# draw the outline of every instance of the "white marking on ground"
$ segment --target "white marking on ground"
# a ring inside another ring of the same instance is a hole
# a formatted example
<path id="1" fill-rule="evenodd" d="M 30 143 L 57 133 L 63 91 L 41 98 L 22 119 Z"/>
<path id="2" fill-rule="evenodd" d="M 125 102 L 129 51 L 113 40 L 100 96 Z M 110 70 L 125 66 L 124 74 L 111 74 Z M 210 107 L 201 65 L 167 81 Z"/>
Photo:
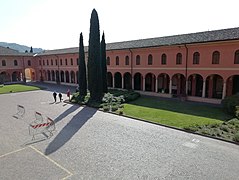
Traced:
<path id="1" fill-rule="evenodd" d="M 197 149 L 198 145 L 190 142 L 187 142 L 183 144 L 183 146 L 195 149 L 196 147 Z"/>

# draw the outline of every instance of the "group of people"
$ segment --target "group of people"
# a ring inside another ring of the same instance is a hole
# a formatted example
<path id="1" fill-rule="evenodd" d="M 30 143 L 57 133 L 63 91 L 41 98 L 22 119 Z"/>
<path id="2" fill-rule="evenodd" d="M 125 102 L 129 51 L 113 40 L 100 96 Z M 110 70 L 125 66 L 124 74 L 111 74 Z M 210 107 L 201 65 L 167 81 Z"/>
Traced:
<path id="1" fill-rule="evenodd" d="M 55 102 L 57 101 L 57 94 L 55 90 L 53 93 L 53 97 Z M 60 100 L 60 103 L 63 99 L 62 98 L 62 93 L 60 92 L 59 91 L 58 96 Z M 70 95 L 71 93 L 69 89 L 67 91 L 67 97 L 69 97 L 69 102 L 70 100 Z"/>
<path id="2" fill-rule="evenodd" d="M 53 95 L 54 100 L 56 103 L 57 98 L 57 94 L 54 90 Z M 61 103 L 62 100 L 62 94 L 60 93 L 58 95 Z"/>

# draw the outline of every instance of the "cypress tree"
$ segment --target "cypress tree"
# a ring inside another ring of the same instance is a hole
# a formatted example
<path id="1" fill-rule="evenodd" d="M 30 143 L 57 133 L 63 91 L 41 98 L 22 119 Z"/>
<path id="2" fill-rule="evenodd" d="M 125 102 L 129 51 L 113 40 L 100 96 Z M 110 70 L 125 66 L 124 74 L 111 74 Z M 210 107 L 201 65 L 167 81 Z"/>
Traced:
<path id="1" fill-rule="evenodd" d="M 90 101 L 95 102 L 101 102 L 102 97 L 103 93 L 102 88 L 102 73 L 101 68 L 100 49 L 100 38 L 99 21 L 97 12 L 94 8 L 91 15 L 90 26 L 89 45 L 88 54 L 89 54 L 88 58 L 88 62 L 87 67 L 88 65 L 88 88 L 90 92 Z"/>
<path id="2" fill-rule="evenodd" d="M 30 52 L 31 53 L 33 53 L 33 49 L 31 45 Z"/>
<path id="3" fill-rule="evenodd" d="M 81 32 L 80 36 L 79 49 L 79 55 L 78 72 L 79 80 L 78 85 L 79 83 L 79 89 L 80 97 L 83 98 L 86 96 L 87 92 L 87 88 L 86 73 L 85 56 L 83 40 L 83 36 Z"/>
<path id="4" fill-rule="evenodd" d="M 103 88 L 103 92 L 106 93 L 108 92 L 107 81 L 107 72 L 106 57 L 106 51 L 105 36 L 103 31 L 103 33 L 101 43 L 101 55 L 102 71 L 102 80 Z"/>

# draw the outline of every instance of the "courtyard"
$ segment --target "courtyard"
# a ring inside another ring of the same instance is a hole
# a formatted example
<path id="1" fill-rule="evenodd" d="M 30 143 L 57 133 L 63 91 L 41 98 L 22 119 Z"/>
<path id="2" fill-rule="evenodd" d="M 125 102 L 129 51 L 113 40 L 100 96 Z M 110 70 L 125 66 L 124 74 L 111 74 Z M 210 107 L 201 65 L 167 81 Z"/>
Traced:
<path id="1" fill-rule="evenodd" d="M 0 127 L 0 173 L 2 179 L 117 179 L 238 179 L 239 165 L 239 147 L 236 145 L 176 130 L 107 113 L 102 112 L 92 108 L 79 106 L 61 102 L 54 103 L 52 95 L 53 91 L 65 93 L 68 87 L 64 86 L 47 85 L 46 89 L 34 91 L 6 94 L 0 95 L 0 112 L 1 116 Z M 39 134 L 33 142 L 28 133 L 28 124 L 34 120 L 34 115 L 35 111 L 42 113 L 45 117 L 49 117 L 55 120 L 57 130 L 53 132 L 53 136 L 47 139 L 43 135 Z M 18 104 L 23 105 L 26 110 L 26 116 L 22 119 L 17 119 L 11 116 L 16 113 L 16 107 Z M 63 99 L 68 98 L 63 93 Z"/>

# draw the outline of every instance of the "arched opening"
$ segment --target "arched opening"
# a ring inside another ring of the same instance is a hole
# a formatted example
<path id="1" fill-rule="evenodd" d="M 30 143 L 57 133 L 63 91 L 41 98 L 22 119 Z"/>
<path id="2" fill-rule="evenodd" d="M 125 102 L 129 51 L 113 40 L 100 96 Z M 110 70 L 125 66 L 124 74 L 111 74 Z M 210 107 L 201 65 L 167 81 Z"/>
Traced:
<path id="1" fill-rule="evenodd" d="M 27 81 L 35 81 L 36 79 L 35 74 L 36 74 L 34 69 L 32 68 L 26 68 L 25 71 L 25 77 Z M 40 75 L 41 77 L 41 74 Z"/>
<path id="2" fill-rule="evenodd" d="M 230 96 L 234 94 L 239 93 L 239 75 L 234 75 L 232 76 L 227 79 L 227 84 L 226 91 L 227 89 L 226 96 Z"/>
<path id="3" fill-rule="evenodd" d="M 131 74 L 128 72 L 124 74 L 124 87 L 122 88 L 127 89 L 132 89 L 132 81 L 131 83 L 132 79 Z"/>
<path id="4" fill-rule="evenodd" d="M 222 98 L 223 84 L 223 79 L 220 75 L 215 74 L 208 76 L 206 79 L 206 97 L 211 98 L 215 98 L 220 99 Z"/>
<path id="5" fill-rule="evenodd" d="M 141 84 L 142 80 L 142 75 L 140 73 L 136 73 L 134 76 L 134 89 L 137 90 L 141 90 L 141 89 L 142 85 L 141 87 L 142 82 Z"/>
<path id="6" fill-rule="evenodd" d="M 155 75 L 151 73 L 147 73 L 149 74 L 146 74 L 145 79 L 145 90 L 148 91 L 155 92 Z"/>
<path id="7" fill-rule="evenodd" d="M 122 77 L 120 73 L 118 72 L 116 72 L 114 76 L 115 82 L 115 88 L 122 88 Z"/>
<path id="8" fill-rule="evenodd" d="M 172 81 L 172 94 L 178 96 L 185 95 L 185 88 L 186 82 L 185 78 L 183 74 L 175 74 L 174 76 L 173 74 Z"/>
<path id="9" fill-rule="evenodd" d="M 52 81 L 55 81 L 55 71 L 52 70 L 51 72 L 52 76 Z"/>
<path id="10" fill-rule="evenodd" d="M 60 81 L 60 77 L 58 69 L 56 72 L 56 82 L 59 83 Z"/>
<path id="11" fill-rule="evenodd" d="M 66 79 L 66 83 L 69 83 L 69 72 L 67 70 L 65 73 Z"/>
<path id="12" fill-rule="evenodd" d="M 44 80 L 48 79 L 45 77 L 47 77 L 47 73 L 44 69 L 43 71 L 43 80 Z"/>
<path id="13" fill-rule="evenodd" d="M 75 83 L 75 72 L 73 71 L 71 71 L 70 75 L 71 79 L 71 83 Z"/>
<path id="14" fill-rule="evenodd" d="M 197 74 L 193 74 L 189 76 L 188 79 L 188 95 L 193 96 L 195 96 L 202 97 L 203 83 L 203 77 L 201 75 Z"/>
<path id="15" fill-rule="evenodd" d="M 48 81 L 51 81 L 51 74 L 49 69 L 47 72 L 48 77 Z"/>
<path id="16" fill-rule="evenodd" d="M 113 87 L 113 80 L 112 73 L 111 72 L 107 72 L 107 83 L 108 87 Z"/>
<path id="17" fill-rule="evenodd" d="M 64 73 L 64 71 L 62 71 L 60 72 L 61 82 L 65 82 Z"/>
<path id="18" fill-rule="evenodd" d="M 11 80 L 10 76 L 7 72 L 3 71 L 5 72 L 1 72 L 0 75 L 0 83 L 2 84 L 6 82 L 10 82 Z"/>
<path id="19" fill-rule="evenodd" d="M 20 81 L 20 73 L 15 71 L 12 73 L 12 79 L 13 83 L 15 81 Z"/>
<path id="20" fill-rule="evenodd" d="M 164 73 L 163 73 L 159 75 L 157 81 L 158 79 L 158 88 L 157 92 L 164 93 L 169 93 L 169 85 L 170 79 L 168 74 Z"/>

